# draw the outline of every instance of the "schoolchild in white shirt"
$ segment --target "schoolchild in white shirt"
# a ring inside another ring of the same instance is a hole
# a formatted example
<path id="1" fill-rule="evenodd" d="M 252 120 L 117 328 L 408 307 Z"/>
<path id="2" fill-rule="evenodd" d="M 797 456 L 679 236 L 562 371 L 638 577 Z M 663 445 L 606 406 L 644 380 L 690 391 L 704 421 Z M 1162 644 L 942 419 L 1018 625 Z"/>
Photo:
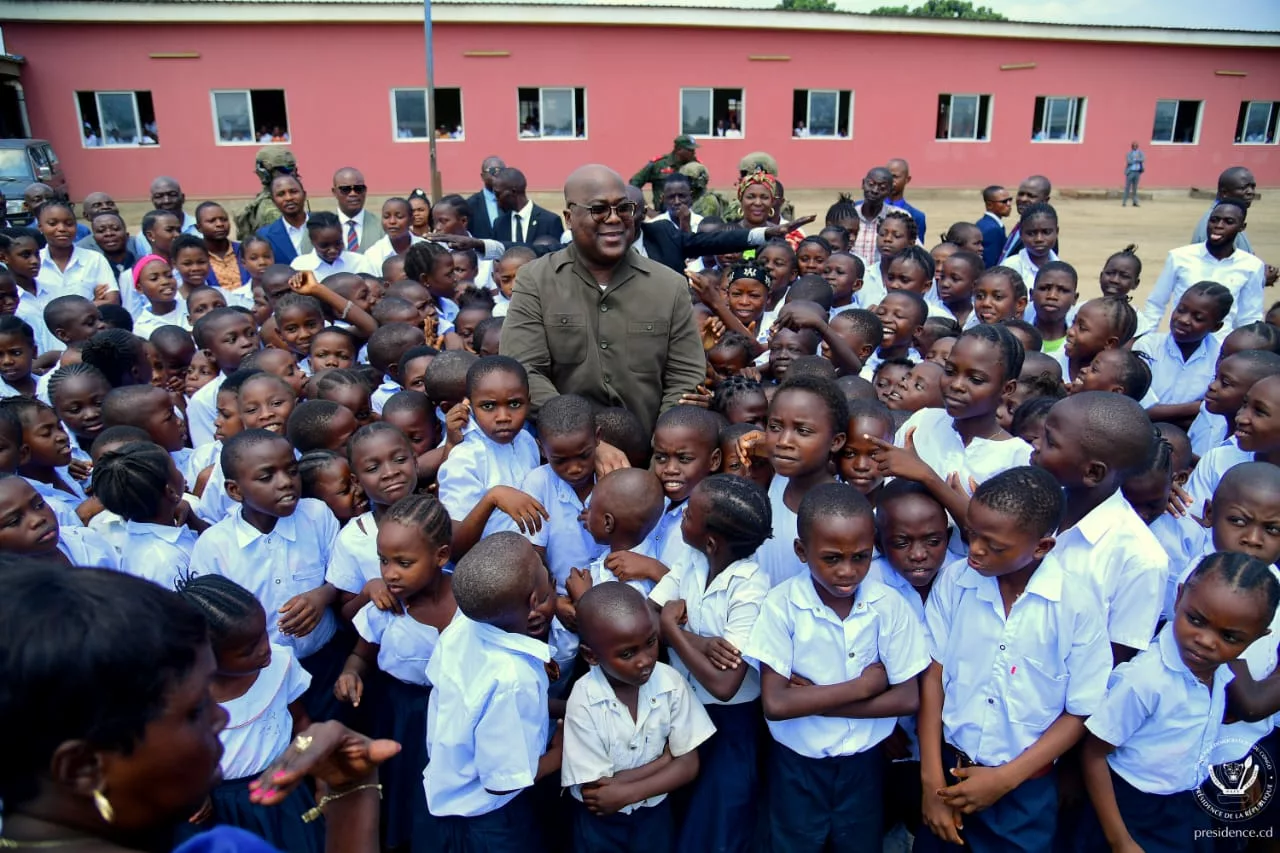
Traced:
<path id="1" fill-rule="evenodd" d="M 1155 536 L 1168 558 L 1170 571 L 1166 575 L 1170 584 L 1166 587 L 1166 607 L 1163 615 L 1167 618 L 1172 614 L 1173 595 L 1176 591 L 1177 573 L 1191 552 L 1197 549 L 1204 536 L 1199 524 L 1173 515 L 1168 508 L 1174 485 L 1184 486 L 1188 472 L 1183 470 L 1179 480 L 1173 445 L 1161 435 L 1156 441 L 1149 465 L 1134 471 L 1122 482 L 1121 493 L 1125 500 Z M 1190 452 L 1189 445 L 1185 445 L 1185 457 L 1189 468 Z M 1167 424 L 1161 424 L 1164 428 L 1178 429 Z"/>
<path id="2" fill-rule="evenodd" d="M 52 408 L 32 398 L 16 396 L 0 400 L 0 417 L 15 425 L 10 427 L 13 432 L 20 433 L 9 457 L 13 468 L 0 468 L 0 472 L 18 472 L 47 501 L 53 504 L 61 524 L 74 527 L 83 526 L 75 511 L 87 497 L 81 485 L 75 480 L 70 471 L 71 451 L 69 439 Z"/>
<path id="3" fill-rule="evenodd" d="M 460 612 L 443 632 L 427 666 L 427 677 L 433 685 L 427 713 L 427 746 L 430 760 L 423 775 L 431 824 L 426 839 L 443 845 L 454 838 L 459 846 L 428 849 L 483 849 L 500 853 L 542 853 L 545 849 L 531 789 L 536 781 L 560 769 L 562 736 L 558 730 L 553 739 L 547 701 L 549 649 L 547 643 L 529 636 L 535 605 L 551 595 L 550 577 L 530 543 L 517 533 L 505 530 L 483 539 L 458 562 L 451 585 Z"/>
<path id="4" fill-rule="evenodd" d="M 1133 352 L 1147 356 L 1152 376 L 1151 391 L 1160 401 L 1148 411 L 1154 421 L 1188 423 L 1198 415 L 1201 402 L 1212 379 L 1219 359 L 1220 341 L 1213 335 L 1221 327 L 1232 301 L 1231 293 L 1222 285 L 1211 282 L 1201 282 L 1194 285 L 1183 294 L 1174 309 L 1169 333 L 1152 333 L 1138 339 L 1133 346 Z"/>
<path id="5" fill-rule="evenodd" d="M 603 551 L 589 566 L 571 571 L 565 589 L 574 605 L 589 586 L 616 581 L 627 583 L 646 597 L 670 568 L 660 560 L 659 547 L 654 535 L 662 515 L 665 502 L 661 484 L 656 475 L 643 469 L 623 468 L 611 472 L 600 478 L 591 495 L 584 526 Z"/>
<path id="6" fill-rule="evenodd" d="M 326 277 L 338 273 L 349 273 L 377 275 L 382 271 L 380 264 L 376 267 L 363 255 L 346 250 L 340 221 L 337 215 L 328 211 L 318 211 L 308 217 L 306 225 L 313 251 L 298 255 L 289 265 L 295 270 L 313 272 L 317 279 L 323 281 Z"/>
<path id="7" fill-rule="evenodd" d="M 40 205 L 36 212 L 36 224 L 47 243 L 40 251 L 41 262 L 37 287 L 51 298 L 71 294 L 94 300 L 117 292 L 116 276 L 102 253 L 75 246 L 76 217 L 70 205 L 60 201 L 51 201 Z"/>
<path id="8" fill-rule="evenodd" d="M 381 224 L 384 235 L 363 252 L 364 257 L 372 267 L 375 275 L 381 274 L 386 258 L 404 254 L 412 244 L 425 240 L 410 231 L 412 220 L 412 208 L 405 198 L 393 197 L 384 202 L 381 211 Z"/>
<path id="9" fill-rule="evenodd" d="M 168 260 L 157 255 L 148 255 L 137 263 L 134 268 L 135 285 L 146 300 L 146 304 L 135 319 L 134 334 L 147 339 L 152 332 L 163 326 L 170 325 L 186 328 L 189 324 L 185 299 L 180 293 Z"/>
<path id="10" fill-rule="evenodd" d="M 380 414 L 387 399 L 402 389 L 399 374 L 399 361 L 409 349 L 426 344 L 422 327 L 403 323 L 393 323 L 380 326 L 368 340 L 368 362 L 381 373 L 384 382 L 371 394 L 371 404 L 374 412 Z"/>
<path id="11" fill-rule="evenodd" d="M 698 749 L 716 730 L 690 686 L 673 668 L 659 661 L 658 621 L 641 594 L 623 584 L 607 583 L 586 591 L 580 602 L 578 625 L 582 638 L 581 653 L 593 669 L 574 686 L 566 709 L 561 783 L 573 795 L 573 850 L 588 853 L 673 849 L 675 826 L 668 794 L 693 781 L 699 771 Z"/>
<path id="12" fill-rule="evenodd" d="M 1086 785 L 1104 836 L 1111 849 L 1140 848 L 1145 851 L 1213 850 L 1211 817 L 1196 801 L 1196 792 L 1218 762 L 1213 750 L 1223 736 L 1228 684 L 1233 678 L 1230 664 L 1252 645 L 1261 645 L 1280 601 L 1280 583 L 1267 565 L 1243 554 L 1216 553 L 1204 559 L 1180 589 L 1175 616 L 1148 648 L 1112 672 L 1106 696 L 1086 723 L 1089 733 L 1081 759 Z"/>
<path id="13" fill-rule="evenodd" d="M 39 386 L 38 379 L 32 374 L 33 362 L 38 351 L 34 332 L 30 325 L 12 315 L 0 316 L 0 350 L 4 355 L 4 368 L 0 375 L 0 398 L 19 397 L 35 397 Z"/>
<path id="14" fill-rule="evenodd" d="M 1020 212 L 1019 233 L 1023 247 L 1017 254 L 1002 261 L 1004 266 L 1017 272 L 1024 282 L 1034 283 L 1041 268 L 1058 258 L 1054 250 L 1059 238 L 1059 226 L 1057 212 L 1049 203 L 1035 203 Z"/>
<path id="15" fill-rule="evenodd" d="M 106 378 L 99 370 L 82 362 L 75 362 L 58 368 L 51 373 L 46 388 L 48 400 L 72 442 L 73 459 L 87 461 L 94 441 L 106 426 L 103 419 L 103 403 L 111 388 Z"/>
<path id="16" fill-rule="evenodd" d="M 708 850 L 750 851 L 755 827 L 741 817 L 754 810 L 758 793 L 756 748 L 758 725 L 761 716 L 759 674 L 741 658 L 770 585 L 754 556 L 771 529 L 771 512 L 766 492 L 749 479 L 720 473 L 702 480 L 690 495 L 680 526 L 686 552 L 650 593 L 649 602 L 660 610 L 659 629 L 669 648 L 672 668 L 687 681 L 715 727 L 715 732 L 699 749 L 699 770 L 674 850 L 691 853 Z"/>
<path id="17" fill-rule="evenodd" d="M 861 494 L 846 484 L 822 484 L 811 489 L 800 505 L 795 552 L 808 570 L 781 583 L 769 593 L 743 654 L 760 672 L 763 710 L 773 739 L 770 763 L 769 809 L 773 850 L 818 851 L 828 849 L 879 848 L 882 839 L 883 761 L 880 745 L 894 730 L 897 717 L 917 711 L 919 697 L 915 677 L 929 665 L 923 629 L 902 595 L 867 577 L 876 544 L 871 506 Z"/>
<path id="18" fill-rule="evenodd" d="M 657 543 L 661 562 L 670 567 L 688 550 L 680 531 L 680 523 L 688 504 L 689 497 L 696 486 L 720 467 L 719 426 L 722 421 L 705 408 L 680 404 L 662 413 L 655 424 L 652 442 L 652 468 L 661 482 L 667 504 L 654 536 Z"/>
<path id="19" fill-rule="evenodd" d="M 106 327 L 93 300 L 77 295 L 65 295 L 50 299 L 45 305 L 42 313 L 41 322 L 33 323 L 36 334 L 36 342 L 40 352 L 63 351 L 72 343 L 87 340 Z"/>
<path id="20" fill-rule="evenodd" d="M 1084 721 L 1100 703 L 1112 662 L 1101 608 L 1091 587 L 1075 584 L 1065 566 L 1051 551 L 1064 502 L 1061 489 L 1050 473 L 1027 465 L 998 474 L 979 486 L 970 501 L 966 521 L 970 548 L 967 563 L 955 563 L 940 575 L 928 598 L 925 617 L 932 660 L 922 682 L 919 721 L 924 825 L 915 838 L 917 851 L 965 850 L 977 851 L 1050 850 L 1054 845 L 1058 808 L 1055 763 L 1084 733 Z"/>
<path id="21" fill-rule="evenodd" d="M 1031 301 L 1021 319 L 1032 324 L 1042 339 L 1041 352 L 1057 352 L 1064 346 L 1067 332 L 1077 313 L 1078 287 L 1078 276 L 1076 270 L 1070 265 L 1055 259 L 1045 263 L 1034 276 L 1024 275 L 1024 280 L 1033 282 L 1030 296 Z"/>
<path id="22" fill-rule="evenodd" d="M 1222 345 L 1213 377 L 1205 393 L 1202 406 L 1188 429 L 1193 451 L 1197 457 L 1203 457 L 1211 450 L 1226 441 L 1234 432 L 1234 419 L 1246 393 L 1253 383 L 1264 376 L 1280 373 L 1280 356 L 1266 345 L 1266 340 L 1255 338 L 1247 329 L 1239 329 L 1227 336 Z M 1266 324 L 1253 324 L 1268 329 L 1276 329 Z M 1245 348 L 1238 347 L 1237 343 L 1244 343 Z M 1275 330 L 1279 342 L 1280 330 Z M 1263 344 L 1255 348 L 1249 344 Z"/>
<path id="23" fill-rule="evenodd" d="M 216 363 L 220 376 L 203 386 L 188 399 L 187 418 L 189 434 L 193 446 L 197 448 L 214 441 L 214 422 L 217 416 L 217 398 L 223 379 L 238 369 L 244 357 L 260 348 L 261 344 L 256 324 L 251 313 L 242 309 L 225 308 L 212 310 L 193 325 L 193 336 L 196 346 Z"/>
<path id="24" fill-rule="evenodd" d="M 109 569 L 118 569 L 118 557 L 110 544 L 95 532 L 78 524 L 74 526 L 61 524 L 53 506 L 25 479 L 7 472 L 0 472 L 0 519 L 4 520 L 0 533 L 0 550 L 11 555 L 51 560 L 73 566 L 91 566 Z"/>
<path id="25" fill-rule="evenodd" d="M 167 259 L 171 257 L 174 241 L 183 234 L 181 219 L 171 211 L 155 209 L 144 215 L 140 228 L 143 237 L 150 247 L 148 251 L 145 246 L 137 256 L 141 259 L 151 253 Z M 120 294 L 122 306 L 135 318 L 139 316 L 147 303 L 145 298 L 135 284 L 133 268 L 122 270 L 117 279 L 117 288 Z"/>
<path id="26" fill-rule="evenodd" d="M 1212 495 L 1222 477 L 1229 469 L 1242 462 L 1262 461 L 1280 465 L 1280 425 L 1273 421 L 1271 414 L 1280 404 L 1280 374 L 1273 374 L 1260 379 L 1249 388 L 1234 419 L 1235 437 L 1211 450 L 1201 458 L 1188 483 L 1187 490 L 1191 497 L 1190 512 L 1197 514 L 1202 503 Z"/>
<path id="27" fill-rule="evenodd" d="M 337 591 L 324 581 L 324 572 L 339 529 L 336 518 L 323 502 L 299 498 L 300 488 L 295 452 L 285 437 L 262 429 L 244 430 L 226 442 L 220 458 L 229 497 L 240 505 L 233 513 L 201 534 L 192 553 L 191 570 L 196 575 L 219 574 L 248 587 L 270 614 L 267 631 L 276 643 L 290 647 L 314 680 L 304 700 L 313 719 L 333 719 L 338 709 L 332 690 L 350 649 L 346 634 L 339 634 L 332 609 Z"/>

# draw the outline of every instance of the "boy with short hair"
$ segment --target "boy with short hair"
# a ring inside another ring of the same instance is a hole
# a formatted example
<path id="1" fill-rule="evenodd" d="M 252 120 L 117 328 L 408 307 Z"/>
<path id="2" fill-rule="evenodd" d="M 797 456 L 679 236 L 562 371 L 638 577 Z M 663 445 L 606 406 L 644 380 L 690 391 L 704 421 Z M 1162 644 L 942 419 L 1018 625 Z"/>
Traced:
<path id="1" fill-rule="evenodd" d="M 217 366 L 222 375 L 201 388 L 188 400 L 187 415 L 190 437 L 195 448 L 213 441 L 217 394 L 223 379 L 239 368 L 244 357 L 260 348 L 261 344 L 256 325 L 250 312 L 235 308 L 214 309 L 198 321 L 192 330 L 195 343 Z"/>
<path id="2" fill-rule="evenodd" d="M 721 462 L 718 437 L 721 419 L 707 409 L 689 405 L 677 405 L 660 415 L 654 428 L 653 439 L 652 470 L 657 474 L 667 501 L 665 510 L 653 534 L 659 560 L 668 567 L 689 550 L 681 535 L 681 522 L 693 489 L 707 477 L 719 470 Z"/>
<path id="3" fill-rule="evenodd" d="M 536 253 L 528 246 L 513 246 L 505 251 L 499 259 L 493 263 L 492 276 L 498 291 L 495 295 L 495 302 L 492 317 L 504 317 L 507 312 L 516 275 L 520 267 L 536 258 Z"/>
<path id="4" fill-rule="evenodd" d="M 575 607 L 586 589 L 607 582 L 622 581 L 647 596 L 670 568 L 659 560 L 658 547 L 654 534 L 663 512 L 664 500 L 661 482 L 653 472 L 636 468 L 623 468 L 612 471 L 598 480 L 583 525 L 604 551 L 585 568 L 574 567 L 565 583 L 568 596 Z"/>
<path id="5" fill-rule="evenodd" d="M 387 399 L 402 389 L 399 373 L 400 358 L 411 348 L 425 344 L 425 337 L 421 327 L 400 323 L 381 325 L 369 339 L 367 349 L 370 364 L 379 371 L 383 378 L 382 383 L 374 391 L 371 397 L 372 409 L 380 415 Z"/>

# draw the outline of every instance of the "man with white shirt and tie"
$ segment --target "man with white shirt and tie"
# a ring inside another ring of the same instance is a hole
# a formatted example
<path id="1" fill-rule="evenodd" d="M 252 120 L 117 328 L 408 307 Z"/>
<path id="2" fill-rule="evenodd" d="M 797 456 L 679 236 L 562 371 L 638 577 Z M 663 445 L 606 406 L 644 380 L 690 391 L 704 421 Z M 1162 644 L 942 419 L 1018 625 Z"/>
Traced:
<path id="1" fill-rule="evenodd" d="M 560 216 L 533 203 L 526 195 L 527 185 L 525 176 L 518 169 L 505 168 L 494 177 L 494 190 L 501 212 L 494 224 L 494 238 L 506 244 L 530 244 L 539 237 L 549 236 L 558 241 L 564 232 L 564 227 Z"/>
<path id="2" fill-rule="evenodd" d="M 342 167 L 336 171 L 333 177 L 332 192 L 336 200 L 344 237 L 345 251 L 356 253 L 364 252 L 384 236 L 380 216 L 365 210 L 368 188 L 362 173 L 354 167 Z"/>
<path id="3" fill-rule="evenodd" d="M 483 160 L 481 169 L 482 189 L 466 199 L 470 214 L 468 228 L 472 235 L 479 239 L 491 239 L 495 237 L 493 226 L 500 213 L 497 198 L 494 189 L 495 178 L 507 166 L 501 157 L 491 156 Z"/>

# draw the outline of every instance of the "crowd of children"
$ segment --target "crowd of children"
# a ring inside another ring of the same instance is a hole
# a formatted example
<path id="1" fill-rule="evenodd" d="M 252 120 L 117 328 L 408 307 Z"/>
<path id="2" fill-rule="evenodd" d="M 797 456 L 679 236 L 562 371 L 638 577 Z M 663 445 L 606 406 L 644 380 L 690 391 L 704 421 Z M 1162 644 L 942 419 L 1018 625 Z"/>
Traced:
<path id="1" fill-rule="evenodd" d="M 217 669 L 213 697 L 227 709 L 221 784 L 183 834 L 231 823 L 297 853 L 322 850 L 325 828 L 305 787 L 271 809 L 252 802 L 249 785 L 311 720 L 337 719 L 402 746 L 381 771 L 383 845 L 387 851 L 879 851 L 886 840 L 922 851 L 1204 851 L 1246 849 L 1222 830 L 1275 826 L 1265 801 L 1249 823 L 1221 823 L 1196 802 L 1214 767 L 1261 750 L 1276 768 L 1280 695 L 1275 635 L 1280 574 L 1280 327 L 1261 320 L 1261 278 L 1248 256 L 1189 280 L 1182 257 L 1234 258 L 1247 210 L 1231 200 L 1214 206 L 1205 243 L 1177 250 L 1141 313 L 1130 302 L 1142 268 L 1131 245 L 1100 270 L 1101 298 L 1079 302 L 1079 271 L 1058 256 L 1058 214 L 1044 202 L 1021 211 L 1021 249 L 988 268 L 976 227 L 957 222 L 937 247 L 920 246 L 913 217 L 891 209 L 877 225 L 874 259 L 853 253 L 861 216 L 840 201 L 817 236 L 770 241 L 751 256 L 706 257 L 690 275 L 692 307 L 706 349 L 706 385 L 660 415 L 650 436 L 633 414 L 565 393 L 531 412 L 527 366 L 500 353 L 504 311 L 533 249 L 515 245 L 491 264 L 416 235 L 410 202 L 393 198 L 382 207 L 386 237 L 362 255 L 348 251 L 335 216 L 316 212 L 306 223 L 315 252 L 286 267 L 260 237 L 233 243 L 224 207 L 201 203 L 192 236 L 165 210 L 142 220 L 151 251 L 117 277 L 72 241 L 75 214 L 56 200 L 36 210 L 36 229 L 4 229 L 0 254 L 0 551 L 129 573 L 177 591 L 206 616 Z M 449 197 L 438 203 L 442 223 L 457 212 Z"/>

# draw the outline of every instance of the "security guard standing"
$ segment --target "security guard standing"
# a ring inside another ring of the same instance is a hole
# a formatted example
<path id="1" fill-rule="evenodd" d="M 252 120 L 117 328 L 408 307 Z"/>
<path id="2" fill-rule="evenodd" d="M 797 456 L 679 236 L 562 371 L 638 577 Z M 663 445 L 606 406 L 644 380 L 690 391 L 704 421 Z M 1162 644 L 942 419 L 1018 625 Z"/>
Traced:
<path id="1" fill-rule="evenodd" d="M 670 153 L 654 159 L 648 163 L 629 180 L 631 185 L 642 189 L 647 184 L 651 184 L 652 188 L 654 209 L 661 209 L 663 184 L 666 178 L 688 163 L 696 162 L 698 143 L 687 135 L 680 135 L 673 140 L 673 148 Z"/>
<path id="2" fill-rule="evenodd" d="M 296 160 L 291 150 L 281 146 L 270 146 L 260 149 L 256 156 L 254 169 L 262 184 L 262 189 L 235 217 L 238 239 L 243 240 L 261 228 L 270 224 L 280 217 L 280 212 L 271 200 L 270 187 L 273 179 L 279 175 L 298 175 Z"/>
<path id="3" fill-rule="evenodd" d="M 681 166 L 678 172 L 689 179 L 693 197 L 691 208 L 693 212 L 703 217 L 711 216 L 722 217 L 728 208 L 729 201 L 717 192 L 708 189 L 709 173 L 704 165 L 695 161 Z"/>

